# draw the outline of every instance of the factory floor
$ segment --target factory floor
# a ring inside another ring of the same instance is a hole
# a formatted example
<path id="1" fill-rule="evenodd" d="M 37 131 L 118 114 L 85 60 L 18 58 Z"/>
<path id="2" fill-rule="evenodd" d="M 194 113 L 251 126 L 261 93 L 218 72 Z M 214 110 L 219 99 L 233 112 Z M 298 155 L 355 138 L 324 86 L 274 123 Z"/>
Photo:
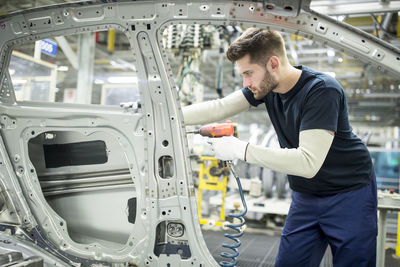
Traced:
<path id="1" fill-rule="evenodd" d="M 278 228 L 272 229 L 260 229 L 248 228 L 240 239 L 242 244 L 239 250 L 240 254 L 238 258 L 238 262 L 237 266 L 244 267 L 273 267 L 274 265 L 276 255 L 278 251 L 280 239 L 280 232 Z M 208 230 L 203 230 L 203 235 L 208 248 L 210 252 L 216 260 L 218 262 L 226 259 L 221 257 L 220 253 L 224 251 L 231 252 L 228 250 L 222 249 L 221 243 L 231 241 L 224 236 L 224 231 Z M 400 259 L 394 258 L 395 251 L 392 247 L 386 250 L 385 257 L 385 267 L 400 267 Z M 332 256 L 329 249 L 321 261 L 320 267 L 332 267 Z"/>

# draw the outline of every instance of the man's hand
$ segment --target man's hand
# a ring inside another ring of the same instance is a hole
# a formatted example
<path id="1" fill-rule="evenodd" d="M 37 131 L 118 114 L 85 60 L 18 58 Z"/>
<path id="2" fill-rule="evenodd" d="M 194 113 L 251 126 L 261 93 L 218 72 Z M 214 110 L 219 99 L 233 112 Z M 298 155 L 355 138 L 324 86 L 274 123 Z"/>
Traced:
<path id="1" fill-rule="evenodd" d="M 222 160 L 230 160 L 239 159 L 245 161 L 245 156 L 248 143 L 240 140 L 238 138 L 231 136 L 226 136 L 218 138 L 209 138 L 207 142 L 211 145 L 212 149 L 215 153 L 215 158 Z"/>

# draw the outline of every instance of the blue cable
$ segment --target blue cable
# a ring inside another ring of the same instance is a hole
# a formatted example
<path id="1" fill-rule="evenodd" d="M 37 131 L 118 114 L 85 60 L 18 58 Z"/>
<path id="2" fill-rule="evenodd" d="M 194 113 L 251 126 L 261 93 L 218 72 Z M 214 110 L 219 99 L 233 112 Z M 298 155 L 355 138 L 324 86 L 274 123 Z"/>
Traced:
<path id="1" fill-rule="evenodd" d="M 232 162 L 228 161 L 229 166 L 231 171 L 237 182 L 241 199 L 244 209 L 241 213 L 230 213 L 228 216 L 232 218 L 236 218 L 240 219 L 240 223 L 236 224 L 228 224 L 227 227 L 238 232 L 235 234 L 231 234 L 225 233 L 224 236 L 233 240 L 236 243 L 234 244 L 221 243 L 224 248 L 232 249 L 233 253 L 223 252 L 219 255 L 227 259 L 231 259 L 231 261 L 223 261 L 219 262 L 220 266 L 227 267 L 232 267 L 236 266 L 237 262 L 237 258 L 239 255 L 238 247 L 242 244 L 239 239 L 243 234 L 243 231 L 239 228 L 245 225 L 245 220 L 243 216 L 247 213 L 247 206 L 245 201 L 243 192 L 239 177 L 237 176 L 235 171 L 234 171 Z"/>

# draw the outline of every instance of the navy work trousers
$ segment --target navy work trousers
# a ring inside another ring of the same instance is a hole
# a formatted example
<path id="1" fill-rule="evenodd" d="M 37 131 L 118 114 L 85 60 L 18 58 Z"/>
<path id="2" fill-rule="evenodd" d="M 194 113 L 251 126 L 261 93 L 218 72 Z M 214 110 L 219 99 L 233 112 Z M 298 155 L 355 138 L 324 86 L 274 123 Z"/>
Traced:
<path id="1" fill-rule="evenodd" d="M 276 260 L 275 267 L 318 267 L 328 244 L 332 248 L 333 262 L 334 267 L 349 266 L 353 267 L 376 266 L 377 211 L 377 191 L 375 177 L 369 185 L 352 191 L 325 196 L 318 196 L 296 192 L 292 192 L 292 203 L 282 232 L 279 250 Z"/>

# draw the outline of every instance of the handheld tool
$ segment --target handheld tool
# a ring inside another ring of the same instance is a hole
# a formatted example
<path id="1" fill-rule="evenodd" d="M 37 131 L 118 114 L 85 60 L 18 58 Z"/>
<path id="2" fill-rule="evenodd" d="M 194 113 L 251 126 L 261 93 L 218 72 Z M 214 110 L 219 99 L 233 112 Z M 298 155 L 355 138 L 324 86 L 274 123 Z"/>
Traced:
<path id="1" fill-rule="evenodd" d="M 203 136 L 212 137 L 216 137 L 229 136 L 234 135 L 234 126 L 231 121 L 230 123 L 229 121 L 225 123 L 205 125 L 194 131 L 186 132 L 188 133 L 199 134 Z"/>

